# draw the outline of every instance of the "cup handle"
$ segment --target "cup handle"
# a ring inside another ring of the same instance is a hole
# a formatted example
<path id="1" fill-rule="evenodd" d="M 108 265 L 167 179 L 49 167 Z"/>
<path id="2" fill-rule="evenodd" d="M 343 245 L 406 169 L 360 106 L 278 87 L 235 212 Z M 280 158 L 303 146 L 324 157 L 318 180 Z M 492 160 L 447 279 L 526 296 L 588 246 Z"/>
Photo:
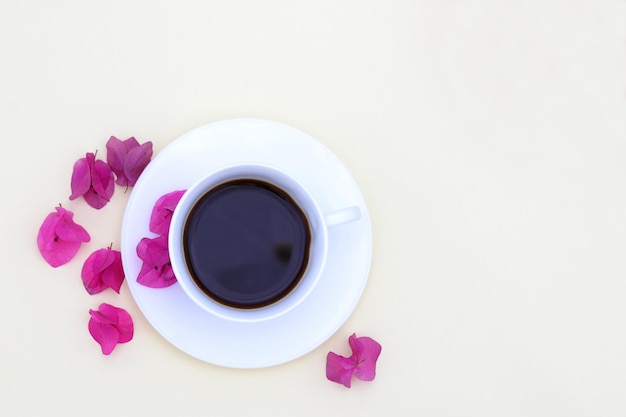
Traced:
<path id="1" fill-rule="evenodd" d="M 324 215 L 325 222 L 327 227 L 330 228 L 347 223 L 355 221 L 360 219 L 361 215 L 361 209 L 357 206 L 351 206 L 346 208 L 328 213 Z"/>

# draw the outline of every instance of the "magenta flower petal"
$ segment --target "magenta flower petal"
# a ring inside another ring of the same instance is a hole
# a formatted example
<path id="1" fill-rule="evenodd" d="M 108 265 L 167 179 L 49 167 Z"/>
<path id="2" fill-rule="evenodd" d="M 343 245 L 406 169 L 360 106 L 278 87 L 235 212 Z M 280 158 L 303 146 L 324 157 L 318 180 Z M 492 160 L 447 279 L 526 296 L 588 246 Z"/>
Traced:
<path id="1" fill-rule="evenodd" d="M 92 186 L 94 198 L 103 199 L 107 202 L 109 201 L 114 192 L 114 179 L 112 170 L 103 160 L 95 160 L 92 169 Z"/>
<path id="2" fill-rule="evenodd" d="M 81 226 L 75 223 L 73 219 L 73 213 L 61 207 L 55 207 L 56 211 L 49 214 L 44 220 L 39 230 L 37 238 L 38 249 L 47 263 L 54 267 L 60 266 L 68 262 L 75 256 L 79 249 L 82 242 L 90 242 L 90 237 L 86 230 Z"/>
<path id="3" fill-rule="evenodd" d="M 109 355 L 114 349 L 119 339 L 119 332 L 115 326 L 102 323 L 102 319 L 97 311 L 90 310 L 91 318 L 88 324 L 88 329 L 92 337 L 100 344 L 103 355 Z"/>
<path id="4" fill-rule="evenodd" d="M 99 306 L 100 313 L 109 318 L 116 326 L 120 334 L 120 339 L 118 343 L 124 343 L 129 341 L 132 339 L 134 331 L 133 321 L 130 315 L 126 310 L 104 303 Z"/>
<path id="5" fill-rule="evenodd" d="M 358 339 L 354 333 L 349 339 L 349 343 L 353 352 L 353 356 L 356 356 L 356 365 L 354 375 L 357 378 L 364 381 L 371 381 L 375 378 L 376 372 L 376 363 L 382 349 L 380 344 L 374 340 L 368 337 L 359 337 Z"/>
<path id="6" fill-rule="evenodd" d="M 153 147 L 152 142 L 148 141 L 137 147 L 135 147 L 128 152 L 124 165 L 124 174 L 127 180 L 129 186 L 134 186 L 139 177 L 150 161 L 153 153 Z"/>
<path id="7" fill-rule="evenodd" d="M 82 268 L 81 275 L 85 289 L 91 295 L 99 293 L 108 288 L 112 288 L 115 292 L 119 293 L 124 277 L 124 273 L 121 261 L 121 255 L 119 251 L 112 250 L 111 248 L 105 248 L 93 252 L 85 261 Z"/>
<path id="8" fill-rule="evenodd" d="M 351 380 L 355 369 L 354 362 L 351 358 L 346 358 L 329 351 L 327 356 L 326 375 L 329 380 L 338 383 L 340 383 L 349 388 L 351 387 Z"/>
<path id="9" fill-rule="evenodd" d="M 138 178 L 150 161 L 153 153 L 152 142 L 148 141 L 140 145 L 138 141 L 133 137 L 131 137 L 123 141 L 113 136 L 111 136 L 106 145 L 107 151 L 107 162 L 117 177 L 116 184 L 124 186 L 134 186 Z"/>
<path id="10" fill-rule="evenodd" d="M 119 293 L 122 284 L 125 278 L 125 275 L 123 267 L 121 253 L 115 250 L 111 250 L 113 257 L 113 262 L 110 267 L 103 271 L 102 276 L 102 281 L 106 284 L 116 292 Z"/>
<path id="11" fill-rule="evenodd" d="M 125 343 L 133 339 L 134 327 L 132 319 L 130 315 L 126 310 L 104 303 L 102 303 L 97 311 L 89 310 L 91 316 L 88 324 L 88 328 L 91 335 L 100 345 L 104 355 L 109 355 L 118 343 Z"/>
<path id="12" fill-rule="evenodd" d="M 382 349 L 380 344 L 371 338 L 367 337 L 361 337 L 357 338 L 355 334 L 352 334 L 349 339 L 349 344 L 352 350 L 352 355 L 348 358 L 340 356 L 330 351 L 327 356 L 326 375 L 329 380 L 335 382 L 340 383 L 349 388 L 351 385 L 351 379 L 353 375 L 359 379 L 366 381 L 371 381 L 375 378 L 376 372 L 376 363 Z"/>
<path id="13" fill-rule="evenodd" d="M 73 213 L 64 209 L 61 207 L 56 207 L 57 213 L 63 213 L 55 227 L 55 231 L 59 239 L 68 242 L 90 242 L 90 236 L 84 228 L 73 221 Z"/>
<path id="14" fill-rule="evenodd" d="M 110 200 L 114 192 L 114 180 L 113 173 L 108 165 L 104 162 L 100 160 L 95 160 L 95 154 L 91 153 L 87 153 L 85 158 L 81 158 L 75 163 L 71 180 L 71 188 L 72 192 L 69 198 L 72 200 L 82 196 L 88 204 L 94 208 L 99 209 L 105 206 Z"/>
<path id="15" fill-rule="evenodd" d="M 69 197 L 71 201 L 87 193 L 91 185 L 91 180 L 90 169 L 89 164 L 87 158 L 81 158 L 75 162 L 73 169 L 71 180 L 71 189 L 72 193 L 70 197 Z"/>
<path id="16" fill-rule="evenodd" d="M 142 285 L 153 288 L 162 288 L 171 286 L 177 281 L 172 269 L 168 249 L 168 243 L 167 236 L 162 235 L 155 238 L 143 238 L 139 243 L 136 249 L 138 257 L 144 262 L 137 278 L 137 282 Z"/>
<path id="17" fill-rule="evenodd" d="M 128 138 L 127 140 L 123 141 L 113 136 L 112 135 L 106 143 L 107 155 L 107 162 L 117 177 L 116 184 L 126 186 L 127 182 L 121 183 L 126 179 L 123 175 L 124 171 L 124 164 L 128 151 L 134 147 L 139 146 L 139 142 L 133 137 Z"/>
<path id="18" fill-rule="evenodd" d="M 165 288 L 175 284 L 177 280 L 172 269 L 171 264 L 160 266 L 154 266 L 144 263 L 138 275 L 137 280 L 138 283 L 144 286 L 152 288 Z"/>
<path id="19" fill-rule="evenodd" d="M 167 236 L 162 235 L 154 238 L 143 238 L 139 243 L 136 250 L 139 258 L 146 263 L 152 266 L 159 266 L 164 265 L 170 262 L 168 247 L 168 241 Z"/>
<path id="20" fill-rule="evenodd" d="M 177 190 L 164 195 L 159 198 L 155 204 L 152 211 L 149 224 L 149 230 L 154 233 L 167 236 L 169 231 L 172 215 L 178 203 L 185 192 L 185 190 Z"/>

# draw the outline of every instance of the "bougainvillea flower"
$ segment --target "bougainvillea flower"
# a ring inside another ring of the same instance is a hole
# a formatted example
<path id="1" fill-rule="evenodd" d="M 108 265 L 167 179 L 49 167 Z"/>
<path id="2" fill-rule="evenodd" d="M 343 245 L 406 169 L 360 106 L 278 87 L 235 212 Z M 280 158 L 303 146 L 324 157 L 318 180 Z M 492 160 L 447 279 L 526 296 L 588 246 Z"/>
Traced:
<path id="1" fill-rule="evenodd" d="M 160 235 L 168 235 L 172 215 L 179 201 L 185 192 L 185 190 L 178 190 L 164 195 L 158 199 L 153 208 L 150 219 L 149 226 L 150 231 Z"/>
<path id="2" fill-rule="evenodd" d="M 103 354 L 108 355 L 112 352 L 118 343 L 125 343 L 133 339 L 134 327 L 132 319 L 130 315 L 126 310 L 102 302 L 96 311 L 90 309 L 89 313 L 91 317 L 88 324 L 89 331 L 94 340 L 100 344 Z"/>
<path id="3" fill-rule="evenodd" d="M 73 213 L 59 206 L 55 207 L 56 211 L 49 214 L 44 220 L 39 230 L 37 238 L 37 244 L 40 252 L 47 263 L 54 267 L 57 267 L 70 261 L 76 254 L 80 247 L 81 243 L 90 241 L 90 237 L 87 231 L 81 226 L 75 223 L 73 219 Z"/>
<path id="4" fill-rule="evenodd" d="M 70 201 L 82 196 L 89 205 L 94 208 L 99 209 L 105 206 L 110 200 L 114 192 L 114 177 L 111 169 L 103 160 L 95 160 L 95 153 L 87 153 L 85 158 L 81 158 L 74 164 L 71 182 L 71 192 Z"/>
<path id="5" fill-rule="evenodd" d="M 109 247 L 94 251 L 85 261 L 82 268 L 81 275 L 85 289 L 91 295 L 99 293 L 108 288 L 112 288 L 115 292 L 119 293 L 124 277 L 124 272 L 121 260 L 121 253 Z"/>
<path id="6" fill-rule="evenodd" d="M 327 356 L 326 375 L 329 380 L 343 385 L 350 388 L 352 376 L 364 381 L 371 381 L 375 378 L 376 368 L 376 362 L 381 352 L 381 345 L 374 340 L 368 337 L 357 337 L 353 333 L 349 338 L 349 344 L 352 350 L 352 355 L 348 358 L 329 352 Z"/>
<path id="7" fill-rule="evenodd" d="M 137 282 L 142 285 L 153 288 L 162 288 L 171 286 L 177 281 L 171 265 L 168 249 L 168 241 L 167 236 L 162 235 L 155 238 L 143 238 L 139 243 L 136 249 L 138 257 L 144 262 L 137 278 Z"/>
<path id="8" fill-rule="evenodd" d="M 123 141 L 111 135 L 106 145 L 107 151 L 107 162 L 117 177 L 116 184 L 123 186 L 134 186 L 138 178 L 150 161 L 153 154 L 153 145 L 151 141 L 140 144 L 133 136 Z"/>

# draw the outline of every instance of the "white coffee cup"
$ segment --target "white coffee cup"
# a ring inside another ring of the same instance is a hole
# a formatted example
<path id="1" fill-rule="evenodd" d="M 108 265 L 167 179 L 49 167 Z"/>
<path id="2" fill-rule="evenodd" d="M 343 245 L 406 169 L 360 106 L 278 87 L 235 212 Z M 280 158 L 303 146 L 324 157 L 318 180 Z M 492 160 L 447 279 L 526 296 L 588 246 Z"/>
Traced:
<path id="1" fill-rule="evenodd" d="M 328 228 L 359 220 L 362 212 L 358 206 L 352 206 L 328 213 L 322 212 L 314 197 L 295 176 L 276 167 L 262 164 L 250 163 L 225 166 L 210 173 L 188 188 L 180 200 L 172 216 L 169 235 L 169 250 L 172 267 L 179 284 L 193 302 L 213 315 L 229 320 L 249 322 L 268 320 L 286 313 L 301 304 L 313 290 L 318 282 L 324 270 L 328 248 Z M 191 210 L 202 197 L 217 186 L 238 179 L 252 179 L 267 182 L 286 192 L 302 211 L 306 217 L 310 231 L 310 242 L 308 260 L 305 271 L 296 286 L 285 296 L 272 304 L 257 308 L 247 309 L 228 306 L 207 295 L 195 282 L 186 260 L 184 245 L 184 229 Z"/>

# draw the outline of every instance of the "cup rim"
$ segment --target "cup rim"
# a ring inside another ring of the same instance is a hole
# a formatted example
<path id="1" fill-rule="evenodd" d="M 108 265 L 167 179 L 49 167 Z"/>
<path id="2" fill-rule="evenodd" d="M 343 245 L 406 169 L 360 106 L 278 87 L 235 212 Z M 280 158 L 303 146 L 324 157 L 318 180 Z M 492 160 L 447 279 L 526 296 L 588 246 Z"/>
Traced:
<path id="1" fill-rule="evenodd" d="M 324 220 L 324 214 L 311 192 L 292 174 L 278 167 L 262 163 L 251 162 L 225 165 L 208 173 L 185 190 L 172 216 L 168 239 L 168 250 L 173 271 L 183 291 L 194 303 L 213 315 L 228 320 L 244 322 L 256 322 L 269 320 L 283 315 L 292 310 L 305 301 L 318 283 L 325 268 L 328 248 L 328 232 Z M 304 272 L 297 285 L 287 294 L 279 300 L 269 305 L 256 308 L 238 308 L 219 303 L 199 289 L 188 270 L 183 246 L 182 235 L 186 221 L 190 211 L 199 199 L 212 189 L 223 183 L 240 178 L 258 179 L 269 182 L 288 193 L 306 215 L 311 234 L 309 259 Z M 275 181 L 266 176 L 279 175 L 286 181 Z M 290 189 L 285 189 L 284 182 L 290 183 Z M 293 193 L 293 187 L 297 188 L 298 196 Z M 306 199 L 306 205 L 301 200 L 303 195 Z"/>

